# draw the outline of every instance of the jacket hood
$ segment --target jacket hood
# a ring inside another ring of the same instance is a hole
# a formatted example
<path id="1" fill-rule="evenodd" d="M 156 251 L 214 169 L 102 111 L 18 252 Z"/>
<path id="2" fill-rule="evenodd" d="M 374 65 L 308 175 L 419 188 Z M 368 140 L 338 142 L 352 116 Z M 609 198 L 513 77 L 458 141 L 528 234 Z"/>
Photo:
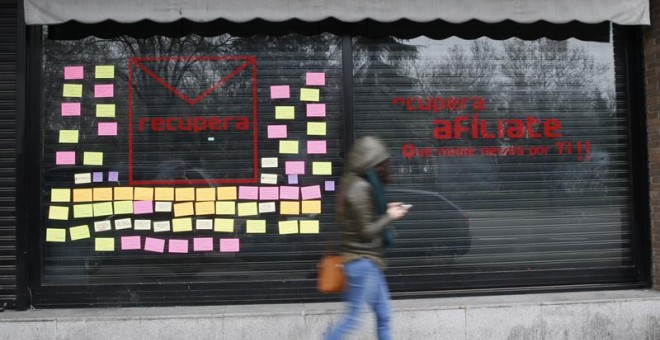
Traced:
<path id="1" fill-rule="evenodd" d="M 390 158 L 391 156 L 383 142 L 377 138 L 369 136 L 358 139 L 354 144 L 349 152 L 347 162 L 347 171 L 359 174 L 363 174 L 367 169 L 371 168 L 384 161 Z"/>

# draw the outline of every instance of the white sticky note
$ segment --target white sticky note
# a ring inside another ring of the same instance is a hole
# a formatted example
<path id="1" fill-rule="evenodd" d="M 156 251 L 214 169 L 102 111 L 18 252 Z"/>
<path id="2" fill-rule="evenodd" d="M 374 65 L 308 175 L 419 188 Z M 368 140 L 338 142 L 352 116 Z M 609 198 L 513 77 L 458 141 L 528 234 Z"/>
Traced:
<path id="1" fill-rule="evenodd" d="M 170 221 L 154 221 L 153 226 L 154 232 L 166 232 L 170 231 L 171 224 Z"/>
<path id="2" fill-rule="evenodd" d="M 259 213 L 271 213 L 276 211 L 276 203 L 274 202 L 260 202 L 258 205 Z"/>
<path id="3" fill-rule="evenodd" d="M 213 230 L 213 220 L 211 219 L 197 219 L 195 223 L 195 229 L 200 230 Z"/>
<path id="4" fill-rule="evenodd" d="M 156 202 L 155 205 L 155 212 L 171 212 L 172 210 L 172 202 Z"/>
<path id="5" fill-rule="evenodd" d="M 266 157 L 261 159 L 262 168 L 277 168 L 278 166 L 278 158 L 276 157 Z"/>
<path id="6" fill-rule="evenodd" d="M 134 229 L 137 230 L 151 230 L 151 220 L 147 220 L 141 219 L 137 220 L 137 218 L 134 222 Z"/>
<path id="7" fill-rule="evenodd" d="M 97 232 L 101 232 L 108 231 L 112 229 L 111 222 L 110 220 L 106 220 L 102 221 L 95 221 L 94 224 L 94 231 Z"/>
<path id="8" fill-rule="evenodd" d="M 132 222 L 131 218 L 126 218 L 122 219 L 118 219 L 114 221 L 115 223 L 115 229 L 118 230 L 128 229 L 132 229 Z"/>
<path id="9" fill-rule="evenodd" d="M 277 182 L 278 176 L 275 174 L 261 174 L 261 181 L 259 181 L 263 184 L 277 184 Z"/>

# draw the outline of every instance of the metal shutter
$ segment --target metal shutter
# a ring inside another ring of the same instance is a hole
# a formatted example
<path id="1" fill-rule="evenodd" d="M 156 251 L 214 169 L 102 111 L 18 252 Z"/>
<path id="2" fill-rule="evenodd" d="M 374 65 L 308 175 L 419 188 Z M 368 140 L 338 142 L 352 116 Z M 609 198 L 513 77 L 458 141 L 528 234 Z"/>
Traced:
<path id="1" fill-rule="evenodd" d="M 522 40 L 514 37 L 506 40 L 450 38 L 438 40 L 421 37 L 408 40 L 355 38 L 354 43 L 355 78 L 354 83 L 356 136 L 375 135 L 384 139 L 391 148 L 394 180 L 390 199 L 414 204 L 410 216 L 398 223 L 399 245 L 390 251 L 390 282 L 394 294 L 409 295 L 460 289 L 491 289 L 509 287 L 613 284 L 640 281 L 640 263 L 636 261 L 633 249 L 635 228 L 633 222 L 630 151 L 630 114 L 625 98 L 626 78 L 621 55 L 615 56 L 614 43 L 548 39 Z M 542 121 L 561 120 L 561 138 L 518 136 L 497 136 L 499 120 L 518 119 L 526 120 L 528 116 Z M 523 151 L 524 155 L 483 155 L 492 150 Z M 565 143 L 560 153 L 556 142 L 571 143 L 571 155 Z M 466 127 L 464 132 L 456 133 L 456 123 Z M 483 137 L 481 124 L 486 124 L 488 137 Z M 549 145 L 547 154 L 541 150 Z"/>
<path id="2" fill-rule="evenodd" d="M 15 128 L 17 109 L 16 103 L 17 93 L 17 2 L 2 0 L 0 4 L 0 301 L 11 302 L 16 299 L 16 229 L 15 198 L 16 134 Z"/>

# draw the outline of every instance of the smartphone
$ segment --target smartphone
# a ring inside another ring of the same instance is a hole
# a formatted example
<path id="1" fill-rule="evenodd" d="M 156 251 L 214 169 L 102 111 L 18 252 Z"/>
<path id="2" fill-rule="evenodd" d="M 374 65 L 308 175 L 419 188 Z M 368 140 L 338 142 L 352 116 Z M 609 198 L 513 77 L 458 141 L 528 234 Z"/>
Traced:
<path id="1" fill-rule="evenodd" d="M 413 205 L 411 204 L 403 204 L 400 206 L 406 209 L 408 209 L 412 208 Z"/>

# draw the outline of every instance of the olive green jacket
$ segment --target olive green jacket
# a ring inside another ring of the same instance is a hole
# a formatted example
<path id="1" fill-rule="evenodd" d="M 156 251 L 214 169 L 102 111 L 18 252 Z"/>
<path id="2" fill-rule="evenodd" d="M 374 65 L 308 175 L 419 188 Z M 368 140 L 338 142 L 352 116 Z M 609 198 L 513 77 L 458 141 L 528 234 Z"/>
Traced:
<path id="1" fill-rule="evenodd" d="M 340 187 L 340 195 L 344 196 L 339 198 L 338 219 L 341 230 L 341 249 L 345 263 L 361 258 L 369 258 L 376 262 L 382 269 L 386 266 L 382 256 L 383 248 L 383 241 L 381 235 L 384 228 L 394 221 L 386 214 L 381 215 L 377 213 L 377 209 L 374 201 L 373 190 L 369 182 L 362 176 L 366 170 L 388 159 L 390 155 L 383 143 L 373 137 L 365 137 L 355 142 L 348 156 L 345 175 L 341 178 Z"/>

